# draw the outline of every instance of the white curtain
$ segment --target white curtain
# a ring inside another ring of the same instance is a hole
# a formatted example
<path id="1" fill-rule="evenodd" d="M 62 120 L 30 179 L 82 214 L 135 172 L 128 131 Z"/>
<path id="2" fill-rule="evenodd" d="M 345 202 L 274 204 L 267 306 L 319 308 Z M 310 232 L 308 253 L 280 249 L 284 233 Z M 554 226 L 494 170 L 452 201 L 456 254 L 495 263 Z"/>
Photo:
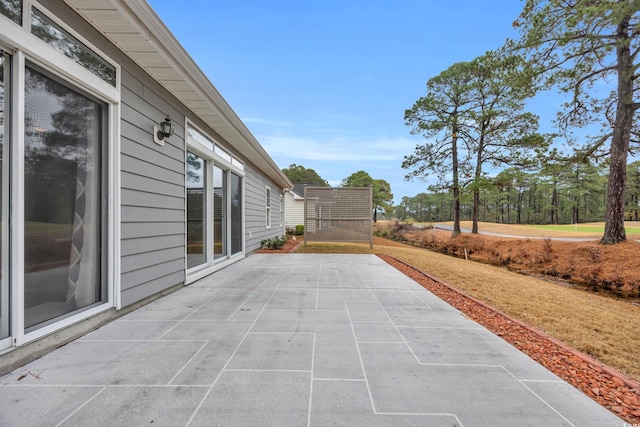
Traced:
<path id="1" fill-rule="evenodd" d="M 76 188 L 72 240 L 69 268 L 69 279 L 66 306 L 68 312 L 86 306 L 100 300 L 100 255 L 99 251 L 101 234 L 100 205 L 100 146 L 101 130 L 99 105 L 94 105 L 92 117 L 86 117 L 87 123 L 87 129 L 86 134 L 79 138 L 77 152 Z"/>

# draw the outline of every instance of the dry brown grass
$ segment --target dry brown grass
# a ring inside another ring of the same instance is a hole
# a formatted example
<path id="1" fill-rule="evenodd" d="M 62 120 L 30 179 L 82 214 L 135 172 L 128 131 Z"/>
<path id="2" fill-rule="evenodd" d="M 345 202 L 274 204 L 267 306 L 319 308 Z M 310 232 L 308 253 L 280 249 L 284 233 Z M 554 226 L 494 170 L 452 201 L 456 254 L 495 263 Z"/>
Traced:
<path id="1" fill-rule="evenodd" d="M 497 267 L 451 257 L 385 239 L 375 237 L 373 250 L 366 244 L 334 243 L 312 243 L 299 247 L 297 253 L 355 253 L 390 254 L 454 286 L 506 313 L 595 358 L 636 380 L 640 380 L 640 354 L 637 350 L 637 344 L 640 340 L 640 307 L 637 301 L 622 300 L 560 285 Z"/>

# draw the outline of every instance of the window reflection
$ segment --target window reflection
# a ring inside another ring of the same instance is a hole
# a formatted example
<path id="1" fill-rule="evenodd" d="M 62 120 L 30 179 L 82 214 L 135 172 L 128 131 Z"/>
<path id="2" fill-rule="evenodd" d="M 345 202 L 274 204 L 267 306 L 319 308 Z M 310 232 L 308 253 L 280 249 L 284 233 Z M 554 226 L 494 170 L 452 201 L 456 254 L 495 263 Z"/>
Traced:
<path id="1" fill-rule="evenodd" d="M 10 105 L 9 98 L 9 91 L 4 89 L 10 87 L 10 56 L 6 53 L 0 50 L 0 191 L 1 195 L 0 218 L 0 339 L 5 338 L 9 336 L 9 298 L 8 257 L 9 253 L 8 248 L 9 226 L 8 228 L 9 196 L 9 141 L 5 139 L 5 135 L 8 136 L 9 120 L 4 119 L 10 117 L 7 107 Z"/>
<path id="2" fill-rule="evenodd" d="M 243 235 L 242 212 L 242 178 L 234 173 L 230 173 L 230 188 L 231 210 L 231 249 L 232 255 L 243 251 Z"/>
<path id="3" fill-rule="evenodd" d="M 27 67 L 25 77 L 25 111 L 24 208 L 25 212 L 24 249 L 24 269 L 25 328 L 30 327 L 105 300 L 107 288 L 102 286 L 102 216 L 101 209 L 103 116 L 106 112 L 106 106 L 72 90 L 33 68 Z"/>
<path id="4" fill-rule="evenodd" d="M 10 19 L 18 25 L 22 25 L 22 14 L 23 4 L 22 0 L 0 0 L 0 13 Z"/>
<path id="5" fill-rule="evenodd" d="M 103 59 L 93 51 L 50 19 L 36 8 L 32 6 L 31 31 L 34 35 L 42 40 L 79 64 L 83 66 L 114 87 L 116 83 L 116 72 L 115 67 Z"/>
<path id="6" fill-rule="evenodd" d="M 213 184 L 214 212 L 213 217 L 214 235 L 213 239 L 214 253 L 214 259 L 218 259 L 227 255 L 226 240 L 227 218 L 226 220 L 227 204 L 226 192 L 227 184 L 227 172 L 220 168 L 214 165 L 213 170 Z"/>
<path id="7" fill-rule="evenodd" d="M 206 163 L 203 159 L 192 153 L 187 152 L 186 160 L 187 164 L 187 264 L 187 268 L 191 268 L 202 264 L 206 262 L 205 242 L 206 238 L 206 210 L 205 181 Z"/>

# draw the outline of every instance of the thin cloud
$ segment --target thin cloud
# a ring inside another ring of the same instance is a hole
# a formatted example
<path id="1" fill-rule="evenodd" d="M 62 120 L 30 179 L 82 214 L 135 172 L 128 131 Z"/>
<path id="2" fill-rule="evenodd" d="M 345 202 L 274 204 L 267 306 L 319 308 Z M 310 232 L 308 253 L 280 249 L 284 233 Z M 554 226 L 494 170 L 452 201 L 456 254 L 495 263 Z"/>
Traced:
<path id="1" fill-rule="evenodd" d="M 305 160 L 347 162 L 357 161 L 362 162 L 392 162 L 399 166 L 397 162 L 414 146 L 415 142 L 403 138 L 373 140 L 368 138 L 362 139 L 334 138 L 324 138 L 312 139 L 308 137 L 286 136 L 262 136 L 257 138 L 274 159 L 294 159 L 301 163 Z"/>

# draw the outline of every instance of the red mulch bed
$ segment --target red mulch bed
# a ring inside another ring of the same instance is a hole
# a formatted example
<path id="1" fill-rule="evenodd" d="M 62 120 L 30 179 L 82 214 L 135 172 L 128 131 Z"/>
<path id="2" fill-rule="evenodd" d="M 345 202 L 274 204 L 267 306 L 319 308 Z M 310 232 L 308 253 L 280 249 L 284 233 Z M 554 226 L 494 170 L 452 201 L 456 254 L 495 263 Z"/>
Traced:
<path id="1" fill-rule="evenodd" d="M 545 334 L 499 311 L 453 287 L 389 255 L 377 255 L 382 259 L 411 278 L 431 292 L 499 336 L 566 381 L 582 391 L 591 398 L 630 424 L 640 425 L 640 384 L 605 365 Z"/>

